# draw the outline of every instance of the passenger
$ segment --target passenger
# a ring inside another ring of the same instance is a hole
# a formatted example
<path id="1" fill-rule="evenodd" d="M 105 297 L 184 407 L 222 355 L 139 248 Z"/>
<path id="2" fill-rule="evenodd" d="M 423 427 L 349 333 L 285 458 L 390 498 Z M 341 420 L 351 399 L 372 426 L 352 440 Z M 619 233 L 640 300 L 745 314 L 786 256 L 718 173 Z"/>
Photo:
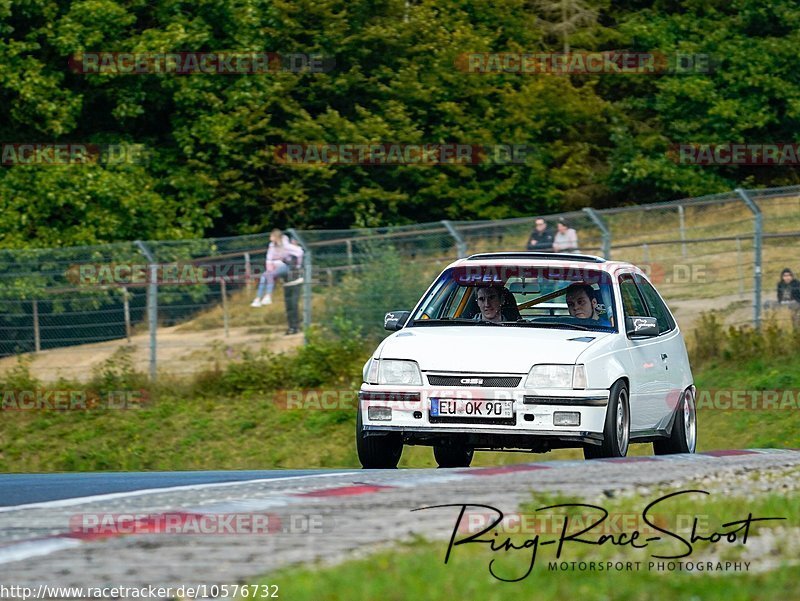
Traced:
<path id="1" fill-rule="evenodd" d="M 597 302 L 594 289 L 588 284 L 580 283 L 576 283 L 569 286 L 566 291 L 566 302 L 570 316 L 581 319 L 588 319 L 600 321 L 602 325 L 610 325 L 608 319 L 600 316 L 597 310 Z"/>

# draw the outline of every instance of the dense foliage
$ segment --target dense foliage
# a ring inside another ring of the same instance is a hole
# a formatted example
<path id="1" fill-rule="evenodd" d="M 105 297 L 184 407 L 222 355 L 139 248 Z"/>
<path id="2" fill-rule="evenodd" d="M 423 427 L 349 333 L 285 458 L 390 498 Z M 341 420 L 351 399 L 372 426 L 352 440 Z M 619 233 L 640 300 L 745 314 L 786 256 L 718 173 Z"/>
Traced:
<path id="1" fill-rule="evenodd" d="M 498 218 L 576 208 L 656 201 L 750 186 L 798 183 L 796 167 L 703 167 L 678 164 L 666 154 L 672 143 L 796 142 L 800 126 L 800 9 L 794 0 L 582 1 L 364 0 L 2 0 L 0 6 L 0 140 L 4 142 L 76 142 L 141 144 L 148 150 L 146 163 L 114 165 L 17 165 L 0 167 L 0 247 L 89 244 L 115 240 L 243 234 L 278 226 L 313 227 L 369 226 L 441 219 Z M 710 54 L 711 70 L 653 75 L 564 75 L 469 74 L 455 66 L 461 54 L 473 52 L 556 52 L 568 47 L 571 51 L 621 49 L 643 52 Z M 82 52 L 236 51 L 321 54 L 336 64 L 325 73 L 283 72 L 253 75 L 82 74 L 70 69 L 70 60 Z M 525 165 L 371 166 L 286 166 L 276 161 L 276 146 L 292 143 L 409 143 L 529 144 L 532 150 Z"/>

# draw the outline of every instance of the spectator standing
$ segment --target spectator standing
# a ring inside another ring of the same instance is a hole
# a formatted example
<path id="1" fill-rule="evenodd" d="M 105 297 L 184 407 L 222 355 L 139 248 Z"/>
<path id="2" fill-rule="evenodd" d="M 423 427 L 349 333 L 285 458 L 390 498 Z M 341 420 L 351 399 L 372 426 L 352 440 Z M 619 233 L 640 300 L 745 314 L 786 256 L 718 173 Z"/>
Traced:
<path id="1" fill-rule="evenodd" d="M 552 246 L 554 252 L 564 252 L 571 253 L 578 252 L 578 240 L 576 231 L 568 226 L 568 225 L 563 219 L 559 219 L 557 226 L 557 232 L 554 237 Z"/>
<path id="2" fill-rule="evenodd" d="M 303 273 L 303 258 L 304 252 L 302 247 L 292 242 L 288 242 L 285 246 L 287 250 L 286 264 L 288 265 L 288 270 L 285 275 L 285 281 L 283 285 L 285 308 L 288 326 L 285 335 L 298 334 L 300 325 L 299 316 L 299 299 L 301 295 L 301 286 L 304 282 Z"/>
<path id="3" fill-rule="evenodd" d="M 531 234 L 526 247 L 527 251 L 549 252 L 553 252 L 553 235 L 544 218 L 537 218 L 535 221 L 535 228 Z"/>

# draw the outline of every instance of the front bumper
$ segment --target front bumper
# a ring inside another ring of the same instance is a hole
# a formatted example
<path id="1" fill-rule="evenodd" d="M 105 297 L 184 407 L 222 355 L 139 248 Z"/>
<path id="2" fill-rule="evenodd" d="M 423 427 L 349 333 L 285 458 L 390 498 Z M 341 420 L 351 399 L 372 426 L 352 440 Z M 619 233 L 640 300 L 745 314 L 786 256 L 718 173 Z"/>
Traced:
<path id="1" fill-rule="evenodd" d="M 518 435 L 551 438 L 574 442 L 583 442 L 602 439 L 609 394 L 607 389 L 572 390 L 566 389 L 533 390 L 521 388 L 488 388 L 415 386 L 411 387 L 363 384 L 359 393 L 359 401 L 365 435 L 399 431 L 409 434 L 411 438 L 424 438 L 428 435 L 442 436 L 482 434 L 492 436 Z M 512 418 L 471 418 L 435 417 L 431 415 L 431 402 L 433 398 L 450 399 L 512 401 Z M 556 412 L 579 413 L 581 422 L 576 426 L 555 426 L 553 417 Z M 391 408 L 391 420 L 374 420 L 369 417 L 369 407 Z"/>

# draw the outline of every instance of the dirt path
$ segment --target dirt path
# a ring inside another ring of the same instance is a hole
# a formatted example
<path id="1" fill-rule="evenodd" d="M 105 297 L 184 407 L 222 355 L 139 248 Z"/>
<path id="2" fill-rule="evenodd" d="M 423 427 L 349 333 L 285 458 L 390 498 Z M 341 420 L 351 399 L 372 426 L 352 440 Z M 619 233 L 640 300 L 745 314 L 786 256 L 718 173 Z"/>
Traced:
<path id="1" fill-rule="evenodd" d="M 283 352 L 297 347 L 303 343 L 303 334 L 284 336 L 285 326 L 274 326 L 267 325 L 256 327 L 231 327 L 226 338 L 223 328 L 197 331 L 188 331 L 180 326 L 159 328 L 157 335 L 157 357 L 159 373 L 182 376 L 191 374 L 234 360 L 241 359 L 244 350 L 257 351 L 263 346 L 273 352 Z M 149 369 L 149 336 L 147 332 L 133 335 L 130 343 L 125 339 L 47 350 L 37 353 L 30 353 L 22 356 L 31 360 L 30 371 L 39 379 L 47 382 L 56 380 L 62 377 L 72 380 L 86 380 L 107 361 L 126 347 L 132 349 L 131 359 L 136 370 L 147 373 Z M 0 376 L 18 365 L 18 357 L 7 357 L 0 360 Z"/>

